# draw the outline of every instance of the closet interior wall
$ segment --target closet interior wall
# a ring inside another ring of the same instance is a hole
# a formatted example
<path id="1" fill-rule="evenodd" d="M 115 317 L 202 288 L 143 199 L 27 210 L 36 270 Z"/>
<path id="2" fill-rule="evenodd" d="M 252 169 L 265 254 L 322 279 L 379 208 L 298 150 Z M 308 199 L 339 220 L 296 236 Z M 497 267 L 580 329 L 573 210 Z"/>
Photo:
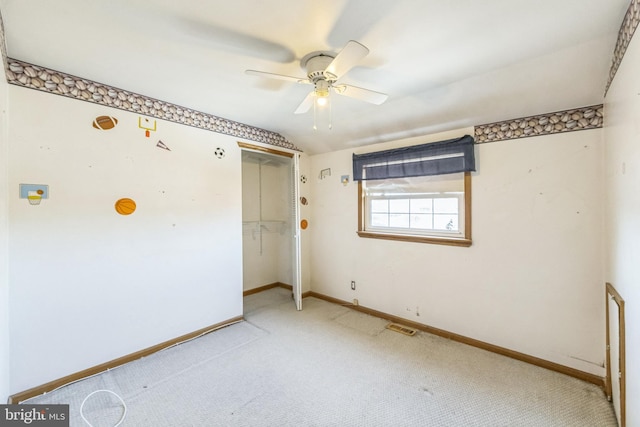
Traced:
<path id="1" fill-rule="evenodd" d="M 248 151 L 243 151 L 242 159 L 243 223 L 243 290 L 246 291 L 274 283 L 292 284 L 292 273 L 291 196 L 291 158 Z"/>

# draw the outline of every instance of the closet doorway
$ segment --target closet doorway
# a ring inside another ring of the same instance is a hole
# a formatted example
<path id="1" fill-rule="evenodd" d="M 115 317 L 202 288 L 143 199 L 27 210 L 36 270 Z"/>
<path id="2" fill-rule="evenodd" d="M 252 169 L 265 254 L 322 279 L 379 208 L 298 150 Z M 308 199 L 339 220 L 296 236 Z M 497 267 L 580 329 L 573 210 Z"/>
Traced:
<path id="1" fill-rule="evenodd" d="M 243 239 L 243 290 L 245 294 L 276 286 L 292 288 L 293 302 L 298 310 L 302 310 L 300 264 L 300 247 L 298 202 L 298 156 L 291 153 L 242 145 L 242 185 Z"/>

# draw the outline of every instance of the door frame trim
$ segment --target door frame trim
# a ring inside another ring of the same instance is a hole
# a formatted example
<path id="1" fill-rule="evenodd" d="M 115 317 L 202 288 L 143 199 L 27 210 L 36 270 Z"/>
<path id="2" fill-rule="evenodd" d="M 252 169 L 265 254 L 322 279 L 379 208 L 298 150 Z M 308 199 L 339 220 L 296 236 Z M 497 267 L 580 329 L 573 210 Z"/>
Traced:
<path id="1" fill-rule="evenodd" d="M 247 149 L 264 152 L 271 154 L 279 155 L 287 157 L 292 158 L 294 157 L 294 153 L 283 151 L 273 149 L 266 147 L 261 146 L 247 143 L 239 141 L 237 141 L 238 146 L 242 149 Z"/>
<path id="2" fill-rule="evenodd" d="M 299 153 L 284 151 L 258 145 L 237 141 L 238 146 L 241 150 L 261 152 L 274 155 L 283 156 L 291 159 L 291 166 L 293 169 L 292 178 L 293 194 L 292 201 L 294 213 L 293 224 L 293 228 L 294 250 L 292 262 L 295 264 L 293 274 L 293 282 L 292 290 L 294 297 L 294 301 L 297 310 L 302 310 L 302 284 L 301 273 L 302 263 L 301 250 L 300 227 L 299 190 Z"/>
<path id="3" fill-rule="evenodd" d="M 619 384 L 620 388 L 619 392 L 620 398 L 620 423 L 621 427 L 626 427 L 626 380 L 625 331 L 625 308 L 624 300 L 611 283 L 607 282 L 605 294 L 606 320 L 606 367 L 605 390 L 607 398 L 611 401 L 613 397 L 612 389 L 610 335 L 610 317 L 609 300 L 613 300 L 618 306 L 618 329 L 619 361 L 618 365 L 619 371 Z"/>

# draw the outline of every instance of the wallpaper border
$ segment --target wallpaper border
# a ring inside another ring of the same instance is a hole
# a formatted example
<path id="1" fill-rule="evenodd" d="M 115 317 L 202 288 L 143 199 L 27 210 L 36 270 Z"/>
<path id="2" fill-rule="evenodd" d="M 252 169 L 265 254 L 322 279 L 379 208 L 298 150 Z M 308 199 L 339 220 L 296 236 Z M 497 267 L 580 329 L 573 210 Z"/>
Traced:
<path id="1" fill-rule="evenodd" d="M 618 69 L 623 59 L 627 49 L 640 22 L 640 0 L 631 0 L 631 1 L 619 30 L 616 45 L 614 49 L 612 61 L 608 79 L 605 90 L 605 97 L 614 79 Z"/>
<path id="2" fill-rule="evenodd" d="M 278 133 L 251 126 L 132 92 L 65 73 L 11 58 L 7 58 L 6 74 L 7 82 L 11 84 L 101 105 L 198 128 L 214 132 L 254 141 L 297 151 L 302 151 Z"/>
<path id="3" fill-rule="evenodd" d="M 302 151 L 278 133 L 247 125 L 181 106 L 103 84 L 8 57 L 3 22 L 0 14 L 0 48 L 8 83 L 119 109 L 220 133 L 297 151 Z M 586 107 L 502 121 L 475 126 L 475 143 L 484 143 L 598 128 L 603 127 L 603 105 Z M 640 21 L 640 0 L 631 0 L 619 31 L 605 92 L 606 96 Z"/>
<path id="4" fill-rule="evenodd" d="M 584 130 L 602 128 L 604 120 L 604 109 L 603 104 L 532 116 L 475 126 L 475 143 L 487 143 L 515 139 Z"/>
<path id="5" fill-rule="evenodd" d="M 4 70 L 8 69 L 8 65 L 7 58 L 8 58 L 7 51 L 5 34 L 4 25 L 1 13 L 0 16 L 0 52 L 4 66 Z"/>

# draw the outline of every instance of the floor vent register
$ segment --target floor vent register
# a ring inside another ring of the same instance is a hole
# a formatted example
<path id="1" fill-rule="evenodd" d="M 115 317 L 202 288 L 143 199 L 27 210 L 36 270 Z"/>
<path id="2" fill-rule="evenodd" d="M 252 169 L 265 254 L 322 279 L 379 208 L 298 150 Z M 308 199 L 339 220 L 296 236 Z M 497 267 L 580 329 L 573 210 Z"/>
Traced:
<path id="1" fill-rule="evenodd" d="M 405 335 L 412 336 L 416 334 L 417 330 L 416 330 L 412 328 L 395 323 L 391 323 L 386 326 L 386 328 L 391 330 L 397 332 L 401 333 Z"/>

